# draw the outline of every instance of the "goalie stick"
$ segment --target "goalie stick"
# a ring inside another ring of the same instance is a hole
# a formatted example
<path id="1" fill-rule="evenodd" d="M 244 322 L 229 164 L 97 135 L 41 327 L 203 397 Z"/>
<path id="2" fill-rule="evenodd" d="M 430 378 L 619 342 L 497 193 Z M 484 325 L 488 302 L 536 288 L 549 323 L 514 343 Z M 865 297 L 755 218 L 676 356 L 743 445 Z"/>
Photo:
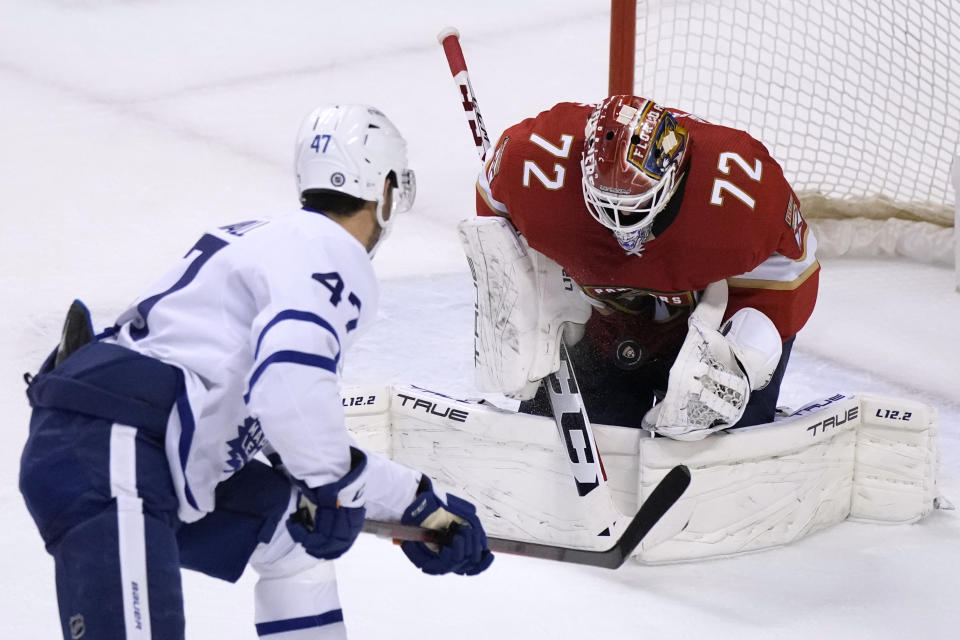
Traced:
<path id="1" fill-rule="evenodd" d="M 690 472 L 684 465 L 679 465 L 670 470 L 653 490 L 614 544 L 606 550 L 595 551 L 494 537 L 487 537 L 488 546 L 491 551 L 536 558 L 613 569 L 621 567 L 649 531 L 683 494 L 690 482 Z M 362 530 L 381 537 L 392 538 L 397 542 L 406 541 L 416 541 L 443 544 L 445 536 L 443 531 L 377 520 L 366 519 Z"/>
<path id="2" fill-rule="evenodd" d="M 459 41 L 459 31 L 452 27 L 447 27 L 440 32 L 437 37 L 444 50 L 451 72 L 461 94 L 463 108 L 468 121 L 477 151 L 481 161 L 490 145 L 490 141 L 480 113 L 466 66 L 464 56 Z"/>
<path id="3" fill-rule="evenodd" d="M 578 495 L 604 514 L 608 525 L 597 535 L 613 535 L 627 518 L 616 507 L 606 483 L 606 475 L 597 445 L 566 347 L 561 340 L 559 348 L 560 362 L 559 370 L 543 379 L 553 413 L 573 474 Z M 459 33 L 455 28 L 449 27 L 440 32 L 437 37 L 442 46 L 454 79 L 461 93 L 463 109 L 468 121 L 481 162 L 491 145 L 480 114 L 459 41 Z"/>

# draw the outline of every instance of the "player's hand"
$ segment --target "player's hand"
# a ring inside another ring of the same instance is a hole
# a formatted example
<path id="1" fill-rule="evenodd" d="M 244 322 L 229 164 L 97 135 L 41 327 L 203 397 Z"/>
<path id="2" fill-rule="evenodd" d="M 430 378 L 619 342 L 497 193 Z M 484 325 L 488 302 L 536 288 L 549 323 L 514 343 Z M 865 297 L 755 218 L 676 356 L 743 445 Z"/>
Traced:
<path id="1" fill-rule="evenodd" d="M 358 449 L 351 447 L 351 467 L 349 472 L 338 481 L 314 488 L 301 486 L 297 498 L 297 507 L 286 524 L 292 538 L 303 546 L 310 555 L 327 560 L 332 560 L 342 555 L 353 543 L 360 532 L 365 518 L 364 495 L 366 455 Z"/>
<path id="2" fill-rule="evenodd" d="M 463 575 L 476 575 L 490 566 L 494 557 L 487 547 L 486 535 L 478 518 L 473 504 L 454 495 L 434 492 L 430 479 L 424 476 L 417 496 L 404 513 L 401 520 L 401 524 L 414 525 L 442 531 L 442 542 L 438 544 L 419 542 L 405 542 L 400 546 L 408 559 L 425 573 L 435 575 L 451 572 Z"/>

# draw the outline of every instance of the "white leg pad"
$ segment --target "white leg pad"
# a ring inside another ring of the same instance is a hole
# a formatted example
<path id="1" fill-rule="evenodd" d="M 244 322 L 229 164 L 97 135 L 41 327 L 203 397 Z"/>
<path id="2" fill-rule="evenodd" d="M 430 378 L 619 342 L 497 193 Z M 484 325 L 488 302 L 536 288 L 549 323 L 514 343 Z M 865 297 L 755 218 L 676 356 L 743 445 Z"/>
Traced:
<path id="1" fill-rule="evenodd" d="M 774 423 L 718 434 L 696 443 L 659 439 L 641 441 L 640 484 L 638 490 L 641 496 L 675 464 L 684 463 L 691 468 L 692 484 L 682 499 L 645 538 L 637 558 L 645 563 L 661 563 L 733 555 L 787 544 L 847 518 L 876 522 L 894 523 L 915 522 L 932 511 L 937 505 L 937 415 L 935 409 L 920 403 L 866 394 L 854 397 L 837 396 L 812 405 Z"/>
<path id="2" fill-rule="evenodd" d="M 604 548 L 609 546 L 609 538 L 598 539 L 596 533 L 610 522 L 609 499 L 604 504 L 602 491 L 594 491 L 585 499 L 578 498 L 566 453 L 553 419 L 500 410 L 487 405 L 459 401 L 416 388 L 396 386 L 391 402 L 394 459 L 429 475 L 443 488 L 474 503 L 489 534 L 503 537 L 570 544 L 585 548 Z"/>
<path id="3" fill-rule="evenodd" d="M 817 411 L 761 426 L 717 434 L 700 441 L 677 441 L 662 437 L 641 442 L 640 494 L 645 496 L 651 486 L 673 466 L 682 463 L 690 467 L 692 482 L 686 493 L 644 540 L 637 558 L 648 563 L 672 562 L 731 555 L 783 545 L 847 518 L 850 509 L 860 401 L 840 395 Z"/>
<path id="4" fill-rule="evenodd" d="M 634 514 L 640 502 L 676 463 L 691 468 L 692 482 L 686 493 L 644 540 L 635 557 L 645 563 L 678 562 L 733 555 L 784 545 L 850 517 L 878 522 L 911 522 L 923 517 L 937 506 L 937 411 L 920 403 L 866 394 L 851 397 L 838 394 L 774 422 L 689 441 L 650 437 L 647 431 L 595 424 L 594 431 L 614 500 L 624 514 Z M 384 414 L 347 413 L 347 428 L 381 444 L 393 459 L 429 474 L 445 489 L 474 502 L 489 535 L 591 549 L 608 548 L 611 539 L 596 537 L 596 526 L 607 514 L 577 498 L 565 452 L 552 419 L 504 411 L 487 405 L 461 401 L 410 386 L 393 386 Z"/>
<path id="5" fill-rule="evenodd" d="M 939 421 L 936 409 L 920 403 L 874 395 L 864 394 L 861 398 L 862 423 L 858 436 L 851 518 L 874 522 L 905 523 L 917 521 L 934 509 L 938 497 L 936 479 L 938 460 L 937 438 Z"/>

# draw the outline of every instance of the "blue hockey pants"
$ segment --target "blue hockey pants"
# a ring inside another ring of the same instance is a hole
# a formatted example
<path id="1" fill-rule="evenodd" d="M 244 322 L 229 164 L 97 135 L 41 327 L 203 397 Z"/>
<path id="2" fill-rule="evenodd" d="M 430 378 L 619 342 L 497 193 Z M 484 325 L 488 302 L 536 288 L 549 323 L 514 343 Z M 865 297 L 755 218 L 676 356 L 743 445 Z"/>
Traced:
<path id="1" fill-rule="evenodd" d="M 180 565 L 228 580 L 237 580 L 257 544 L 270 538 L 289 499 L 289 483 L 266 464 L 251 463 L 217 489 L 217 510 L 196 524 L 182 525 L 177 517 L 177 502 L 164 448 L 164 437 L 168 414 L 185 392 L 180 370 L 113 344 L 90 343 L 78 350 L 57 367 L 34 378 L 27 391 L 33 409 L 29 436 L 21 458 L 20 489 L 56 567 L 57 595 L 64 638 L 100 640 L 181 639 L 184 635 Z"/>

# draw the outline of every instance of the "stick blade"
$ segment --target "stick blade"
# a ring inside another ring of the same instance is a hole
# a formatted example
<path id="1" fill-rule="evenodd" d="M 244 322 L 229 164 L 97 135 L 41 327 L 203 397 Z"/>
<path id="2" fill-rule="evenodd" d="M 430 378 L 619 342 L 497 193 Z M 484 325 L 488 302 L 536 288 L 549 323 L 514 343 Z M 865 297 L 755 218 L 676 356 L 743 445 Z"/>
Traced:
<path id="1" fill-rule="evenodd" d="M 688 468 L 679 464 L 668 472 L 643 503 L 616 543 L 607 550 L 596 551 L 493 537 L 488 536 L 488 546 L 491 551 L 541 559 L 612 569 L 621 567 L 646 535 L 661 518 L 680 498 L 689 486 L 691 477 Z M 367 519 L 362 527 L 364 531 L 399 541 L 404 540 L 438 543 L 440 536 L 436 530 Z"/>
<path id="2" fill-rule="evenodd" d="M 668 472 L 643 503 L 637 513 L 624 531 L 619 540 L 610 551 L 617 551 L 610 559 L 617 563 L 612 568 L 620 567 L 633 552 L 647 534 L 682 496 L 691 483 L 691 475 L 689 469 L 684 465 L 677 465 Z"/>
<path id="3" fill-rule="evenodd" d="M 679 465 L 670 470 L 643 503 L 616 543 L 607 550 L 599 551 L 580 549 L 488 537 L 489 548 L 493 551 L 610 569 L 617 569 L 623 565 L 647 534 L 666 513 L 682 496 L 690 484 L 691 476 L 688 467 Z"/>

